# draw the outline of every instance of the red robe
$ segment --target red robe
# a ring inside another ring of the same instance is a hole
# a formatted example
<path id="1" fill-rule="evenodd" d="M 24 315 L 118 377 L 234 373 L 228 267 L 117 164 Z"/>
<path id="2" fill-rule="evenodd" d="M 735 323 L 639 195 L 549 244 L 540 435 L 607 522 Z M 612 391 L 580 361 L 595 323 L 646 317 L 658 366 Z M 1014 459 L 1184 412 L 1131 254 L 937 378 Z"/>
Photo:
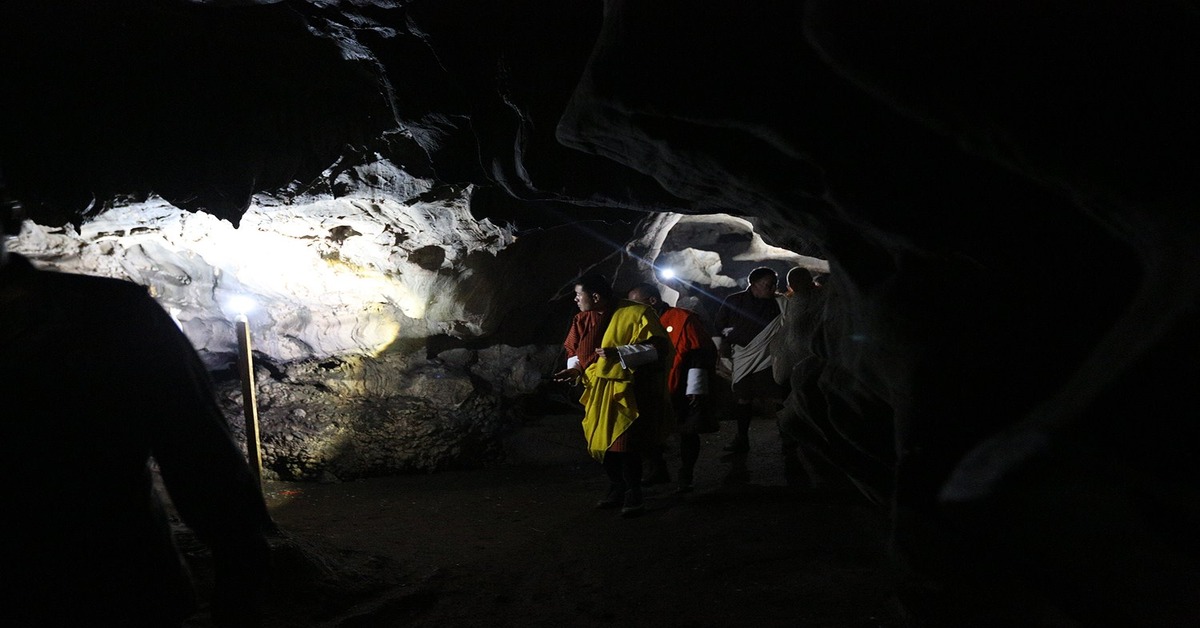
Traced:
<path id="1" fill-rule="evenodd" d="M 662 312 L 660 319 L 670 338 L 675 350 L 674 360 L 668 376 L 668 389 L 673 397 L 685 395 L 688 370 L 692 368 L 712 369 L 715 365 L 717 350 L 712 338 L 697 315 L 689 310 L 681 308 L 671 307 Z"/>

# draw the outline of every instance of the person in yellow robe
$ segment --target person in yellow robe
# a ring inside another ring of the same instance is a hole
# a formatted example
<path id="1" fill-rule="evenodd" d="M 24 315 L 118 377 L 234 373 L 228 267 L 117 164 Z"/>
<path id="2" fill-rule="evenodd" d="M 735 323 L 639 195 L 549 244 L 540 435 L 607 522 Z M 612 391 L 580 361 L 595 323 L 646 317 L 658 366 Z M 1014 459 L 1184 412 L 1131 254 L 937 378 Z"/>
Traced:
<path id="1" fill-rule="evenodd" d="M 653 307 L 631 301 L 616 299 L 611 286 L 603 275 L 585 275 L 575 282 L 575 301 L 580 310 L 568 336 L 568 367 L 553 376 L 562 381 L 579 379 L 584 388 L 580 401 L 585 411 L 582 425 L 589 453 L 601 463 L 610 481 L 610 488 L 596 506 L 603 508 L 620 507 L 622 516 L 634 516 L 644 511 L 641 489 L 643 452 L 659 446 L 675 426 L 665 383 L 674 348 Z"/>
<path id="2" fill-rule="evenodd" d="M 654 284 L 646 282 L 633 286 L 626 295 L 631 300 L 651 306 L 657 313 L 672 342 L 674 356 L 668 377 L 668 388 L 679 437 L 680 462 L 677 493 L 692 492 L 695 466 L 699 458 L 702 434 L 716 432 L 719 426 L 709 399 L 709 381 L 717 359 L 717 350 L 711 335 L 698 315 L 687 309 L 666 304 L 663 300 L 659 288 Z M 648 460 L 651 469 L 644 484 L 655 483 L 656 474 L 664 483 L 671 480 L 661 448 L 649 454 Z"/>

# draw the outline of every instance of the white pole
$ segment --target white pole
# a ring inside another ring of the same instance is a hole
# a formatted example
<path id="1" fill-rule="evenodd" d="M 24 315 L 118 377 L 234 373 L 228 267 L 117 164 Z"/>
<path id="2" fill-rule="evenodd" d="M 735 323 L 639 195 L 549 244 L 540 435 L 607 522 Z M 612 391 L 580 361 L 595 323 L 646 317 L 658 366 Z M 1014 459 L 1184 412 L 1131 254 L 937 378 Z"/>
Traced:
<path id="1" fill-rule="evenodd" d="M 256 393 L 248 320 L 246 315 L 242 314 L 237 317 L 236 324 L 239 349 L 239 368 L 241 376 L 247 455 L 250 468 L 255 480 L 261 484 L 262 459 Z"/>

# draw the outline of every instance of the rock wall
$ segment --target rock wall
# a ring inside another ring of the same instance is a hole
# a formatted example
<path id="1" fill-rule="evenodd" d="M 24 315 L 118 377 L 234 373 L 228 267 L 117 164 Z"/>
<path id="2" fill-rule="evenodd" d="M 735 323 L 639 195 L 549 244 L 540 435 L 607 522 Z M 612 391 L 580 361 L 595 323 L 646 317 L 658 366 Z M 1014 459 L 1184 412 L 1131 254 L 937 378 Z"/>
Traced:
<path id="1" fill-rule="evenodd" d="M 543 374 L 552 369 L 559 359 L 557 347 L 500 347 L 478 352 L 459 349 L 448 351 L 444 359 L 428 359 L 422 354 L 386 354 L 380 357 L 354 356 L 259 367 L 256 372 L 257 394 L 264 476 L 292 480 L 340 481 L 366 477 L 482 466 L 504 460 L 503 437 L 521 428 L 523 418 L 514 400 L 536 392 Z M 218 386 L 231 425 L 241 427 L 243 407 L 240 381 L 230 378 Z M 236 432 L 244 444 L 243 432 Z"/>
<path id="2" fill-rule="evenodd" d="M 322 193 L 281 190 L 258 196 L 237 227 L 207 214 L 186 212 L 158 198 L 118 205 L 74 228 L 28 223 L 10 248 L 48 269 L 123 278 L 146 287 L 175 319 L 214 373 L 232 429 L 244 443 L 243 396 L 236 363 L 239 350 L 234 329 L 239 298 L 254 304 L 246 315 L 256 366 L 257 401 L 265 476 L 293 480 L 347 480 L 370 476 L 479 466 L 504 460 L 503 438 L 522 425 L 525 400 L 548 391 L 543 377 L 561 368 L 561 342 L 574 309 L 569 296 L 576 273 L 594 267 L 610 273 L 619 287 L 654 278 L 657 267 L 677 270 L 674 299 L 703 294 L 702 312 L 716 308 L 719 294 L 738 288 L 750 267 L 769 263 L 781 270 L 801 263 L 822 267 L 823 261 L 766 245 L 747 220 L 724 216 L 663 215 L 604 227 L 599 222 L 574 235 L 554 229 L 523 232 L 472 217 L 473 187 L 442 186 L 412 176 L 383 160 L 347 172 L 327 173 Z M 588 243 L 603 228 L 620 241 Z M 684 257 L 671 250 L 681 236 L 690 245 Z"/>

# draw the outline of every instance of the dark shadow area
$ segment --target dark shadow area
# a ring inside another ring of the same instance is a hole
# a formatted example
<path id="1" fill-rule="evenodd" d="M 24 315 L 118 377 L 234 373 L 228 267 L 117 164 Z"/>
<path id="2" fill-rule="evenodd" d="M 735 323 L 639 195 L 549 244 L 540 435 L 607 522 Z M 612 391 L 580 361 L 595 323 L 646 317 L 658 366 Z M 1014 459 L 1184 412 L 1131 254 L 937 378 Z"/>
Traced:
<path id="1" fill-rule="evenodd" d="M 500 467 L 325 484 L 270 482 L 264 487 L 272 514 L 283 533 L 274 541 L 275 577 L 270 589 L 265 628 L 304 626 L 789 626 L 899 627 L 892 575 L 885 561 L 886 521 L 856 494 L 794 490 L 786 485 L 778 434 L 769 420 L 754 421 L 744 479 L 731 483 L 721 450 L 732 431 L 731 424 L 705 438 L 692 494 L 675 494 L 673 482 L 645 488 L 647 513 L 631 520 L 593 506 L 607 485 L 599 466 L 586 455 L 575 415 L 543 416 L 512 443 L 515 461 Z M 199 546 L 186 553 L 203 577 L 205 555 Z M 209 626 L 205 617 L 196 618 L 192 628 Z M 669 451 L 666 459 L 677 466 L 678 452 Z"/>

